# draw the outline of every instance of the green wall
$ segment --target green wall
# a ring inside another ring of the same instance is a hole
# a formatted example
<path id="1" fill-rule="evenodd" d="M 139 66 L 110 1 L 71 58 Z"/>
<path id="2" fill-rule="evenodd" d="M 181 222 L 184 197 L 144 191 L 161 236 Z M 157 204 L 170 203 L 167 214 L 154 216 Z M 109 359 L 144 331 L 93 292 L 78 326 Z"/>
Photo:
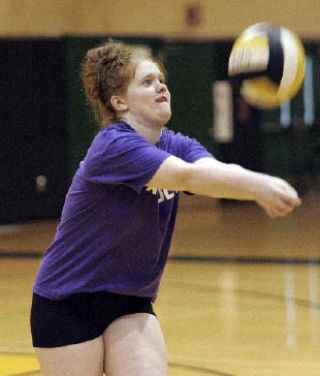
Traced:
<path id="1" fill-rule="evenodd" d="M 214 47 L 212 43 L 185 42 L 170 42 L 165 45 L 165 65 L 168 72 L 168 84 L 172 97 L 172 107 L 173 115 L 168 126 L 173 130 L 195 138 L 212 153 L 216 153 L 216 145 L 210 133 L 213 115 L 212 86 L 214 75 L 213 65 Z"/>

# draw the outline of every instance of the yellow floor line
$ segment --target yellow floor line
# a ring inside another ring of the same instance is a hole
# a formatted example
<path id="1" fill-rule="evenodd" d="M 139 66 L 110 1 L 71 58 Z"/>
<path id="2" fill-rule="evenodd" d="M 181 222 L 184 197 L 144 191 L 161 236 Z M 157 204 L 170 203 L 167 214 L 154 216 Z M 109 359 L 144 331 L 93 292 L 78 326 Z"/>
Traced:
<path id="1" fill-rule="evenodd" d="M 0 354 L 0 376 L 12 376 L 35 371 L 39 371 L 40 367 L 38 361 L 34 355 L 16 354 Z"/>

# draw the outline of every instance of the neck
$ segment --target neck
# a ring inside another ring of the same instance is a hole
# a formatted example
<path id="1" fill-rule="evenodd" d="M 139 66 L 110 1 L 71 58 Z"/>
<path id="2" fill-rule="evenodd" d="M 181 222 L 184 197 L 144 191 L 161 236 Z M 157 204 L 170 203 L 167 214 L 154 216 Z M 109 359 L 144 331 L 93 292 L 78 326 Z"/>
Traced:
<path id="1" fill-rule="evenodd" d="M 123 120 L 127 123 L 139 134 L 149 141 L 151 144 L 156 145 L 159 140 L 163 126 L 156 125 L 154 126 L 147 125 L 143 123 L 141 123 L 133 119 L 130 119 L 130 117 L 123 118 Z"/>

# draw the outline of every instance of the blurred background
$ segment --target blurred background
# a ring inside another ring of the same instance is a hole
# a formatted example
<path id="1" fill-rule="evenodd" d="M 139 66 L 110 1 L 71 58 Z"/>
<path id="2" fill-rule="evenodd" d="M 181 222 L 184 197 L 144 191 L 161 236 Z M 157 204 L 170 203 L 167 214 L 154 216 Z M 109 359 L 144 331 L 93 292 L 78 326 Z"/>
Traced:
<path id="1" fill-rule="evenodd" d="M 222 161 L 239 163 L 247 168 L 281 176 L 291 181 L 302 194 L 317 191 L 320 162 L 320 100 L 319 60 L 320 46 L 319 0 L 311 0 L 307 2 L 282 0 L 264 2 L 257 0 L 226 1 L 203 0 L 111 0 L 1 0 L 0 7 L 0 116 L 0 171 L 2 183 L 0 187 L 0 223 L 7 223 L 59 217 L 66 191 L 79 162 L 83 157 L 97 129 L 84 97 L 79 76 L 81 62 L 87 50 L 110 37 L 151 49 L 156 56 L 164 62 L 168 72 L 168 84 L 173 100 L 173 116 L 169 124 L 170 128 L 196 138 Z M 275 110 L 258 111 L 248 105 L 230 89 L 227 79 L 227 61 L 233 41 L 247 26 L 263 20 L 292 29 L 302 38 L 307 56 L 305 81 L 295 100 Z"/>

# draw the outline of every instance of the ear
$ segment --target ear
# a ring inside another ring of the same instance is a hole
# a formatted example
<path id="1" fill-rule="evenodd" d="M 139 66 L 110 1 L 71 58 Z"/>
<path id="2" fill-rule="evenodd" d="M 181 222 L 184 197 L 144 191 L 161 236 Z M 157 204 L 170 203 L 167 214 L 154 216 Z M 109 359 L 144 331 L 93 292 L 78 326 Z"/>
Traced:
<path id="1" fill-rule="evenodd" d="M 123 96 L 119 95 L 112 95 L 110 99 L 110 103 L 113 107 L 116 112 L 123 112 L 127 111 L 128 107 L 125 100 Z"/>

